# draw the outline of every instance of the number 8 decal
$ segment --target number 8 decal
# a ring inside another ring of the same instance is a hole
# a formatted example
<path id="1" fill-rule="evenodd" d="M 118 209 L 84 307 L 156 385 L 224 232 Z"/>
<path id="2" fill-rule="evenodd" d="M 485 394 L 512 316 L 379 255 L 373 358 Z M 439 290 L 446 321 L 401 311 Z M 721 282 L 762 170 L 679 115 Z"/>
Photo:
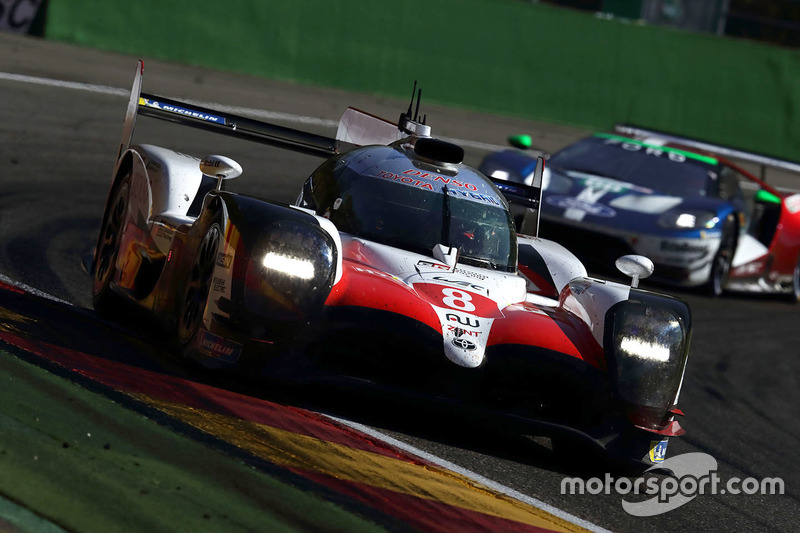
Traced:
<path id="1" fill-rule="evenodd" d="M 472 302 L 472 297 L 469 293 L 459 290 L 451 288 L 443 288 L 442 293 L 446 296 L 443 300 L 443 303 L 447 306 L 461 311 L 468 312 L 475 311 L 476 307 Z"/>

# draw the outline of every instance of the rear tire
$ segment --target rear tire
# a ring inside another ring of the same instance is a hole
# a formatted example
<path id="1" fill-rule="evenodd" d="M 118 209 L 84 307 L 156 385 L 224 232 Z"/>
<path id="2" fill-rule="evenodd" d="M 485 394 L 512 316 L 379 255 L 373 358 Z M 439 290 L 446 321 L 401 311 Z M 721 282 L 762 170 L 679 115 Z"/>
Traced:
<path id="1" fill-rule="evenodd" d="M 721 296 L 727 283 L 730 272 L 731 265 L 736 246 L 737 236 L 737 226 L 733 215 L 728 215 L 723 224 L 720 246 L 713 260 L 709 280 L 706 287 L 708 293 L 713 297 L 717 297 Z"/>
<path id="2" fill-rule="evenodd" d="M 92 295 L 94 308 L 100 313 L 108 313 L 118 307 L 119 299 L 113 292 L 110 285 L 115 273 L 115 267 L 119 253 L 119 249 L 129 202 L 129 195 L 131 174 L 127 173 L 116 187 L 102 226 L 99 234 L 94 267 Z"/>
<path id="3" fill-rule="evenodd" d="M 180 300 L 176 331 L 177 340 L 180 350 L 184 357 L 193 357 L 195 344 L 207 304 L 220 242 L 222 238 L 222 223 L 219 216 L 214 216 L 210 224 L 203 234 L 192 264 L 187 273 L 187 278 L 182 299 Z"/>
<path id="4" fill-rule="evenodd" d="M 798 255 L 794 269 L 792 279 L 791 292 L 787 296 L 788 301 L 792 303 L 800 303 L 800 255 Z"/>

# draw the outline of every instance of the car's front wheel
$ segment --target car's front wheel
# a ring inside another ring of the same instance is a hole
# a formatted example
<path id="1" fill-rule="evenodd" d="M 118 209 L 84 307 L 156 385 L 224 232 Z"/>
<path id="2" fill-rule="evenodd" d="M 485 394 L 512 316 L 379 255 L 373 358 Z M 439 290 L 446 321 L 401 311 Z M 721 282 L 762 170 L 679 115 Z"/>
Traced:
<path id="1" fill-rule="evenodd" d="M 714 297 L 721 296 L 727 283 L 735 250 L 737 238 L 737 229 L 735 219 L 733 215 L 729 215 L 723 223 L 720 246 L 713 260 L 709 280 L 707 284 L 707 290 L 710 295 Z"/>
<path id="2" fill-rule="evenodd" d="M 206 229 L 200 241 L 198 248 L 191 266 L 187 273 L 187 279 L 180 303 L 177 324 L 177 339 L 183 355 L 190 356 L 194 352 L 196 339 L 202 323 L 208 299 L 218 252 L 222 236 L 222 222 L 220 217 L 214 217 L 212 222 Z"/>
<path id="3" fill-rule="evenodd" d="M 130 180 L 130 172 L 117 185 L 103 221 L 99 236 L 95 257 L 92 293 L 94 309 L 105 313 L 113 308 L 115 299 L 110 286 L 115 270 L 129 202 Z"/>

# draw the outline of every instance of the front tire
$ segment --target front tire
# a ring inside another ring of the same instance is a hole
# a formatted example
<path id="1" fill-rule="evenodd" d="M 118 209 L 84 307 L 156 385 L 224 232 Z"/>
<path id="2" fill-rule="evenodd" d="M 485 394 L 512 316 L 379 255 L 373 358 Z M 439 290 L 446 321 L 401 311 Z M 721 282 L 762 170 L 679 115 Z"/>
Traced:
<path id="1" fill-rule="evenodd" d="M 709 280 L 707 284 L 707 291 L 711 296 L 716 298 L 721 296 L 727 283 L 730 272 L 731 265 L 736 246 L 737 236 L 737 229 L 735 219 L 733 215 L 729 215 L 725 220 L 723 224 L 720 246 L 713 260 Z"/>
<path id="2" fill-rule="evenodd" d="M 118 301 L 111 288 L 111 282 L 115 273 L 117 260 L 129 203 L 129 195 L 131 174 L 127 173 L 117 186 L 102 225 L 99 235 L 94 266 L 92 296 L 94 308 L 99 312 L 108 312 L 115 308 Z"/>
<path id="3" fill-rule="evenodd" d="M 220 217 L 213 217 L 213 221 L 205 231 L 199 245 L 192 264 L 187 273 L 187 279 L 182 299 L 180 301 L 177 325 L 177 340 L 182 354 L 186 357 L 190 357 L 194 354 L 196 342 L 207 304 L 219 247 L 222 237 L 222 222 Z"/>

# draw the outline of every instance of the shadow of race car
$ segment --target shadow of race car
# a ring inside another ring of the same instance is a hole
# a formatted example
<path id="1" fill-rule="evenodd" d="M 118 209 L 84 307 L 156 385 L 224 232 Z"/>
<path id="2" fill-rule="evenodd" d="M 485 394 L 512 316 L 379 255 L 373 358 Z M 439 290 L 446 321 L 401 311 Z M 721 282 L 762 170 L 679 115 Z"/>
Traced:
<path id="1" fill-rule="evenodd" d="M 614 133 L 597 133 L 565 147 L 549 157 L 540 216 L 544 222 L 541 235 L 557 240 L 575 253 L 591 269 L 603 270 L 615 256 L 642 253 L 657 265 L 652 279 L 674 286 L 702 288 L 715 297 L 727 290 L 785 294 L 793 302 L 800 300 L 800 194 L 779 191 L 730 160 L 734 159 L 799 172 L 800 164 L 635 127 L 620 125 Z M 525 152 L 531 142 L 528 136 L 515 136 L 508 139 L 515 148 L 486 155 L 479 168 L 486 175 L 523 184 L 529 181 L 537 157 Z M 525 215 L 523 209 L 517 213 L 520 222 Z"/>
<path id="2" fill-rule="evenodd" d="M 605 450 L 608 456 L 647 465 L 663 461 L 668 439 L 682 434 L 677 404 L 690 344 L 691 322 L 689 307 L 678 299 L 637 288 L 638 280 L 652 273 L 652 264 L 642 256 L 626 256 L 617 263 L 633 280 L 630 285 L 589 278 L 583 265 L 561 245 L 537 237 L 516 234 L 508 201 L 536 210 L 540 201 L 543 159 L 532 186 L 493 180 L 462 164 L 463 148 L 435 138 L 411 105 L 396 124 L 350 107 L 343 115 L 335 139 L 141 92 L 142 64 L 137 68 L 116 165 L 93 259 L 93 302 L 99 313 L 130 305 L 152 316 L 169 332 L 177 352 L 210 368 L 262 373 L 278 378 L 331 382 L 400 394 L 413 394 L 487 412 L 502 425 L 529 434 L 576 437 Z M 305 182 L 294 206 L 229 192 L 226 184 L 243 172 L 238 163 L 220 154 L 198 158 L 148 144 L 130 144 L 139 114 L 320 157 L 322 162 Z"/>

